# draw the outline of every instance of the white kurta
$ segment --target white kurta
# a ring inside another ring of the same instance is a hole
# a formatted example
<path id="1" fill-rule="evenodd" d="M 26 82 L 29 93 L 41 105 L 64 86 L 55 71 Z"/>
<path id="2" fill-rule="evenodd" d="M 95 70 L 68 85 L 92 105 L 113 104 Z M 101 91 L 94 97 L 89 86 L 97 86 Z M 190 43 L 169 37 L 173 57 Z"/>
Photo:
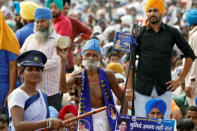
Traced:
<path id="1" fill-rule="evenodd" d="M 45 54 L 47 58 L 47 62 L 45 65 L 44 72 L 43 70 L 42 82 L 41 82 L 37 85 L 37 89 L 39 89 L 43 92 L 47 94 L 47 96 L 51 96 L 56 94 L 59 93 L 59 82 L 60 64 L 60 57 L 57 55 L 56 50 L 56 44 L 57 40 L 59 37 L 59 35 L 54 32 L 52 32 L 49 37 L 47 41 L 44 43 L 38 43 L 35 39 L 35 35 L 33 34 L 28 37 L 25 41 L 21 49 L 20 48 L 20 53 L 31 50 L 36 50 L 40 51 Z"/>
<path id="2" fill-rule="evenodd" d="M 41 91 L 39 90 L 38 90 L 40 97 L 33 103 L 24 111 L 24 121 L 38 121 L 46 119 L 47 115 L 47 111 L 46 104 L 44 100 L 44 98 Z M 11 117 L 10 109 L 15 106 L 18 106 L 24 109 L 25 107 L 25 102 L 30 98 L 22 89 L 18 88 L 17 88 L 9 95 L 8 100 L 8 105 L 9 117 Z M 10 122 L 9 125 L 11 127 L 11 131 L 15 131 L 15 129 L 13 125 L 13 122 Z"/>

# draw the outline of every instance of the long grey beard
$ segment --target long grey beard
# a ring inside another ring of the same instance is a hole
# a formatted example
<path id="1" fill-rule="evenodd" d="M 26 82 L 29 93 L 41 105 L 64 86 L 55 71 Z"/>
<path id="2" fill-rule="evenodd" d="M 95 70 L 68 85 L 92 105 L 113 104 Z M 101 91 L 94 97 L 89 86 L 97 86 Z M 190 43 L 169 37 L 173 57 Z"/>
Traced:
<path id="1" fill-rule="evenodd" d="M 52 25 L 50 24 L 48 28 L 44 29 L 36 29 L 35 25 L 34 28 L 34 32 L 36 41 L 41 42 L 39 43 L 46 42 L 47 41 L 49 36 L 52 32 Z"/>
<path id="2" fill-rule="evenodd" d="M 98 69 L 96 68 L 100 67 L 100 61 L 88 60 L 84 60 L 83 59 L 82 64 L 85 68 L 86 69 Z"/>

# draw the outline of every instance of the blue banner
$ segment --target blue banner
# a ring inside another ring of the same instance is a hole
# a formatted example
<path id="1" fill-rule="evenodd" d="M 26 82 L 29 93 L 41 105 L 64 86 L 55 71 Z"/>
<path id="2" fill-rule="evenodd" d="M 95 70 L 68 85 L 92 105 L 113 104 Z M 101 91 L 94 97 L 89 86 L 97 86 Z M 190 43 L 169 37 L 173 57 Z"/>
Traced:
<path id="1" fill-rule="evenodd" d="M 117 121 L 115 131 L 174 131 L 175 129 L 175 120 L 158 119 L 145 118 L 141 117 L 134 116 L 120 115 L 119 114 Z"/>
<path id="2" fill-rule="evenodd" d="M 127 52 L 125 53 L 130 53 L 132 48 L 131 49 L 131 45 L 136 43 L 136 42 L 133 35 L 126 34 L 118 32 L 117 31 L 115 38 L 114 37 L 114 42 L 113 49 L 120 51 Z"/>

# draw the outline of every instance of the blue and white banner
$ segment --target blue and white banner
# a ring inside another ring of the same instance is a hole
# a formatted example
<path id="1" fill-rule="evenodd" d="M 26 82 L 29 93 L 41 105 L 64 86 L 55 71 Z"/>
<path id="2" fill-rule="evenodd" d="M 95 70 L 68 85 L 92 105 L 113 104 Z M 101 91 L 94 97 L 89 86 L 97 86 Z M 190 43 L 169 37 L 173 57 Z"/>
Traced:
<path id="1" fill-rule="evenodd" d="M 175 125 L 175 120 L 158 119 L 145 118 L 141 117 L 134 116 L 120 115 L 119 114 L 117 121 L 115 131 L 172 131 L 176 130 Z"/>

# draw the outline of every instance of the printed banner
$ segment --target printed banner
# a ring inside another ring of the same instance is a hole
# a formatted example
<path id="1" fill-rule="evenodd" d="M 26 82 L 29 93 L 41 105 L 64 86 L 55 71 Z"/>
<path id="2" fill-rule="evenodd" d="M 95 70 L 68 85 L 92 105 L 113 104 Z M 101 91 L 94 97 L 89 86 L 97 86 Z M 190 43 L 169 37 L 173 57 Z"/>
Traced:
<path id="1" fill-rule="evenodd" d="M 115 131 L 172 131 L 176 130 L 175 125 L 175 120 L 159 119 L 155 119 L 139 117 L 135 116 L 119 115 L 117 121 Z"/>
<path id="2" fill-rule="evenodd" d="M 126 34 L 118 32 L 117 31 L 114 41 L 113 49 L 121 51 L 128 53 L 130 53 L 132 48 L 131 49 L 131 45 L 136 43 L 136 42 L 133 35 Z"/>

